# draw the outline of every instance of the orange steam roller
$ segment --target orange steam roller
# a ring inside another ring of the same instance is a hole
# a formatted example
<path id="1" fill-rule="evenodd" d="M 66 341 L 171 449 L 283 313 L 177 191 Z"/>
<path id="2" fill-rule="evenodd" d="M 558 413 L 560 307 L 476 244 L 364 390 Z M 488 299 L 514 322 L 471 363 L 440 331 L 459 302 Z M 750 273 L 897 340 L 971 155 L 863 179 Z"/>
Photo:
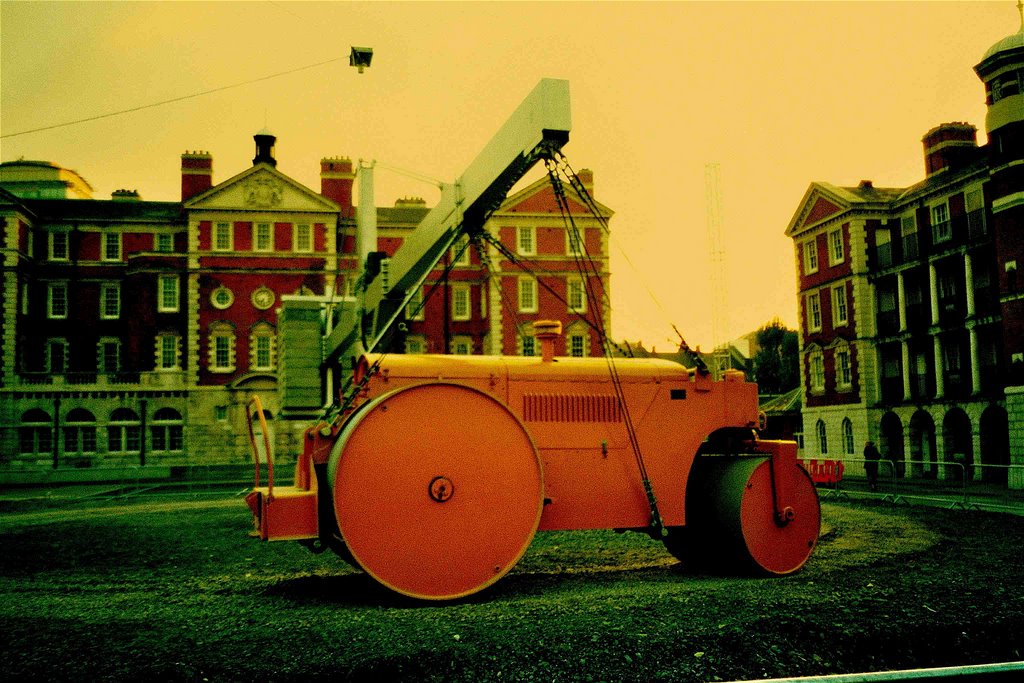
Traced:
<path id="1" fill-rule="evenodd" d="M 820 530 L 820 508 L 814 484 L 796 459 L 796 443 L 757 439 L 763 417 L 758 410 L 756 387 L 736 371 L 727 371 L 721 382 L 672 362 L 649 359 L 615 359 L 612 376 L 606 359 L 552 357 L 558 323 L 537 325 L 542 357 L 364 355 L 355 368 L 358 399 L 337 424 L 318 424 L 307 431 L 293 486 L 274 487 L 272 458 L 266 458 L 269 484 L 260 487 L 257 455 L 257 485 L 247 497 L 258 536 L 265 540 L 298 540 L 317 552 L 330 548 L 392 591 L 423 600 L 450 600 L 473 594 L 495 583 L 515 566 L 539 530 L 629 529 L 650 534 L 684 563 L 780 576 L 800 570 L 814 550 Z M 269 452 L 268 428 L 262 423 L 263 452 Z M 255 453 L 260 440 L 250 427 Z"/>

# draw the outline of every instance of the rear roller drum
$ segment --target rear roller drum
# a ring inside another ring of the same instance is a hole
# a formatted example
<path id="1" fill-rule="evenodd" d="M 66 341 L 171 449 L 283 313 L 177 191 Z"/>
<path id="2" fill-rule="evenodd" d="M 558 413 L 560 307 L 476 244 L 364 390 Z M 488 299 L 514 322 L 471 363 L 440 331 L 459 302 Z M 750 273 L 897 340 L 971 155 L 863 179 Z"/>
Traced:
<path id="1" fill-rule="evenodd" d="M 777 475 L 785 478 L 784 486 L 791 511 L 781 519 L 776 518 L 772 478 L 772 462 L 767 458 L 753 457 L 703 456 L 697 459 L 691 472 L 686 501 L 686 527 L 671 528 L 664 544 L 673 555 L 690 565 L 732 573 L 751 572 L 774 575 L 785 575 L 799 570 L 811 555 L 820 533 L 820 506 L 814 484 L 802 466 L 794 465 Z"/>
<path id="2" fill-rule="evenodd" d="M 543 505 L 543 479 L 539 456 L 523 425 L 508 409 L 489 395 L 467 387 L 438 383 L 409 387 L 381 396 L 363 408 L 344 429 L 331 456 L 328 473 L 339 530 L 355 562 L 378 582 L 399 593 L 419 599 L 446 600 L 470 595 L 496 582 L 516 564 L 528 547 L 538 526 Z"/>

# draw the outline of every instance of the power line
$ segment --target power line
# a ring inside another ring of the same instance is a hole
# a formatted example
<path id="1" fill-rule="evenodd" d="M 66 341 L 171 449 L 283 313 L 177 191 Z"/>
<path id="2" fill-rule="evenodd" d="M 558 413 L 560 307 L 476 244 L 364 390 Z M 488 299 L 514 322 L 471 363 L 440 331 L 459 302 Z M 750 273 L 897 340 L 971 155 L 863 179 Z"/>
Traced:
<path id="1" fill-rule="evenodd" d="M 321 66 L 345 59 L 345 57 L 336 57 L 331 59 L 305 66 L 233 84 L 139 106 L 66 122 L 7 134 L 0 135 L 0 139 L 13 137 L 70 126 L 111 117 L 177 102 L 276 78 Z"/>

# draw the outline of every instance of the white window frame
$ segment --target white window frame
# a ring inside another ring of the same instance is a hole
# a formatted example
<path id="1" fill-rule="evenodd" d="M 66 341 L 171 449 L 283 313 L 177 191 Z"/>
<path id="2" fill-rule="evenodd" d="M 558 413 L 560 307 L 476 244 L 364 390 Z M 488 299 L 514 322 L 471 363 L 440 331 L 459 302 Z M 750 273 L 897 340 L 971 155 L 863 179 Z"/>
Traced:
<path id="1" fill-rule="evenodd" d="M 589 354 L 589 337 L 584 333 L 571 333 L 567 336 L 566 351 L 567 355 L 571 357 L 587 357 Z M 578 352 L 576 346 L 578 342 L 579 347 Z"/>
<path id="2" fill-rule="evenodd" d="M 162 313 L 167 312 L 178 312 L 180 309 L 180 280 L 178 275 L 159 275 L 157 281 L 157 311 Z M 173 282 L 173 297 L 174 301 L 173 306 L 167 304 L 168 295 L 172 293 L 167 290 L 167 283 Z"/>
<path id="3" fill-rule="evenodd" d="M 226 373 L 233 372 L 236 367 L 235 346 L 235 335 L 230 326 L 224 323 L 215 323 L 210 326 L 208 336 L 208 370 L 213 373 Z M 221 352 L 224 353 L 224 363 L 221 363 Z M 225 348 L 219 348 L 222 342 Z"/>
<path id="4" fill-rule="evenodd" d="M 152 449 L 153 453 L 176 453 L 184 451 L 184 443 L 183 422 L 178 411 L 174 410 L 178 417 L 171 419 L 166 418 L 160 415 L 163 410 L 169 411 L 174 409 L 159 409 L 155 414 L 150 427 Z M 160 438 L 155 437 L 157 433 L 161 434 Z"/>
<path id="5" fill-rule="evenodd" d="M 297 253 L 312 253 L 314 250 L 313 224 L 305 223 L 293 225 L 293 251 Z"/>
<path id="6" fill-rule="evenodd" d="M 819 419 L 816 424 L 816 432 L 820 455 L 828 455 L 827 432 L 826 426 L 823 420 Z"/>
<path id="7" fill-rule="evenodd" d="M 456 283 L 451 286 L 451 319 L 454 321 L 467 321 L 471 319 L 471 293 L 469 284 L 463 283 Z"/>
<path id="8" fill-rule="evenodd" d="M 455 242 L 450 249 L 450 253 L 449 258 L 453 266 L 467 266 L 471 265 L 470 254 L 471 248 L 467 246 L 469 239 L 467 235 L 462 235 Z"/>
<path id="9" fill-rule="evenodd" d="M 61 374 L 67 372 L 69 356 L 69 346 L 68 341 L 64 338 L 48 338 L 46 342 L 46 354 L 45 359 L 47 372 L 53 374 Z M 61 367 L 55 368 L 52 363 L 53 355 L 52 348 L 56 346 L 62 347 L 61 358 L 62 362 Z"/>
<path id="10" fill-rule="evenodd" d="M 570 313 L 586 314 L 587 309 L 587 303 L 586 290 L 583 279 L 577 276 L 569 276 L 566 281 L 566 296 L 567 308 Z"/>
<path id="11" fill-rule="evenodd" d="M 833 326 L 845 326 L 849 324 L 848 313 L 847 292 L 845 283 L 832 288 L 832 302 Z"/>
<path id="12" fill-rule="evenodd" d="M 155 368 L 159 371 L 175 371 L 180 369 L 180 344 L 181 336 L 172 334 L 161 334 L 156 336 L 155 345 Z M 165 362 L 169 356 L 173 357 L 173 364 L 168 364 Z"/>
<path id="13" fill-rule="evenodd" d="M 932 231 L 932 238 L 935 245 L 949 241 L 952 237 L 952 227 L 949 213 L 948 204 L 945 200 L 930 207 L 930 212 Z M 940 232 L 939 226 L 943 226 Z"/>
<path id="14" fill-rule="evenodd" d="M 120 318 L 121 308 L 120 283 L 116 282 L 106 282 L 100 284 L 99 311 L 101 319 L 109 320 Z"/>
<path id="15" fill-rule="evenodd" d="M 156 233 L 154 239 L 154 250 L 159 253 L 174 253 L 174 235 L 170 233 Z M 166 245 L 162 243 L 166 241 Z"/>
<path id="16" fill-rule="evenodd" d="M 852 364 L 850 351 L 849 347 L 843 346 L 836 349 L 834 353 L 835 373 L 836 385 L 837 389 L 850 389 L 852 385 Z"/>
<path id="17" fill-rule="evenodd" d="M 828 232 L 829 254 L 829 263 L 831 267 L 845 262 L 845 250 L 843 240 L 843 232 L 841 227 Z"/>
<path id="18" fill-rule="evenodd" d="M 585 235 L 585 228 L 579 228 L 575 230 L 571 226 L 566 229 L 566 254 L 570 256 L 578 256 L 585 255 L 586 251 L 584 235 Z"/>
<path id="19" fill-rule="evenodd" d="M 802 250 L 803 254 L 804 274 L 807 275 L 813 274 L 818 272 L 818 264 L 817 245 L 816 238 L 811 238 L 810 240 L 803 242 Z"/>
<path id="20" fill-rule="evenodd" d="M 233 250 L 233 223 L 229 222 L 215 222 L 212 229 L 211 250 L 217 252 L 229 252 Z"/>
<path id="21" fill-rule="evenodd" d="M 101 257 L 101 261 L 110 262 L 118 262 L 122 260 L 122 237 L 121 233 L 113 232 L 102 232 Z"/>
<path id="22" fill-rule="evenodd" d="M 274 371 L 276 367 L 276 335 L 272 327 L 264 324 L 256 326 L 250 337 L 250 369 L 261 371 Z M 259 348 L 261 343 L 266 344 L 265 355 L 266 362 L 260 362 L 261 349 Z"/>
<path id="23" fill-rule="evenodd" d="M 51 282 L 47 284 L 47 317 L 50 319 L 67 319 L 69 308 L 69 290 L 68 283 L 64 282 Z M 58 296 L 55 296 L 57 292 L 62 293 Z"/>
<path id="24" fill-rule="evenodd" d="M 844 418 L 842 424 L 842 432 L 844 451 L 845 455 L 855 455 L 855 444 L 852 421 L 848 418 Z"/>
<path id="25" fill-rule="evenodd" d="M 420 354 L 425 353 L 426 345 L 425 338 L 421 335 L 410 335 L 406 337 L 405 344 L 405 354 Z"/>
<path id="26" fill-rule="evenodd" d="M 455 355 L 471 355 L 473 346 L 471 337 L 462 335 L 451 338 L 450 354 Z"/>
<path id="27" fill-rule="evenodd" d="M 274 243 L 274 227 L 273 223 L 262 222 L 256 223 L 252 223 L 252 250 L 255 252 L 265 253 L 273 251 Z M 261 246 L 261 228 L 266 228 L 266 244 Z"/>
<path id="28" fill-rule="evenodd" d="M 412 294 L 406 307 L 406 320 L 413 321 L 423 321 L 425 318 L 424 293 L 422 285 L 416 289 Z"/>
<path id="29" fill-rule="evenodd" d="M 528 276 L 523 276 L 518 278 L 518 294 L 517 299 L 519 312 L 524 313 L 535 313 L 539 311 L 538 292 L 538 284 L 536 278 Z"/>
<path id="30" fill-rule="evenodd" d="M 536 228 L 532 226 L 516 226 L 516 254 L 527 256 L 532 256 L 537 254 L 536 234 Z"/>
<path id="31" fill-rule="evenodd" d="M 822 328 L 822 320 L 820 300 L 820 296 L 819 292 L 814 292 L 807 295 L 806 301 L 807 307 L 807 327 L 809 332 L 819 332 Z"/>
<path id="32" fill-rule="evenodd" d="M 825 387 L 824 372 L 824 358 L 822 352 L 819 350 L 809 354 L 808 359 L 809 384 L 811 393 L 822 393 Z"/>
<path id="33" fill-rule="evenodd" d="M 103 337 L 98 340 L 97 345 L 97 363 L 96 368 L 98 373 L 103 374 L 115 374 L 121 372 L 121 343 L 120 339 L 111 337 Z M 111 370 L 107 364 L 107 347 L 112 345 L 115 349 L 114 366 Z"/>
<path id="34" fill-rule="evenodd" d="M 518 346 L 519 355 L 524 356 L 536 356 L 540 355 L 540 349 L 536 338 L 532 335 L 520 335 Z"/>
<path id="35" fill-rule="evenodd" d="M 68 261 L 70 257 L 69 233 L 65 232 L 50 232 L 48 235 L 48 260 L 53 261 Z"/>

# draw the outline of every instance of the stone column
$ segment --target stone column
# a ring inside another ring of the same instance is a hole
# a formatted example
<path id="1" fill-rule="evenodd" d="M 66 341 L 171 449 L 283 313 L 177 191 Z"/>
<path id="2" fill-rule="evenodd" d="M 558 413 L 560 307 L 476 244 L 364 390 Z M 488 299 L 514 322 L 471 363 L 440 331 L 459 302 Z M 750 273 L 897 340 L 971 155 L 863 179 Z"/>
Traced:
<path id="1" fill-rule="evenodd" d="M 904 401 L 911 401 L 911 384 L 909 362 L 910 364 L 909 351 L 909 345 L 907 340 L 901 341 L 902 363 L 902 374 Z"/>
<path id="2" fill-rule="evenodd" d="M 972 263 L 970 252 L 966 252 L 964 265 L 965 271 L 966 316 L 970 317 L 975 315 L 975 302 Z"/>
<path id="3" fill-rule="evenodd" d="M 907 331 L 906 298 L 905 289 L 904 272 L 900 271 L 897 276 L 898 296 L 897 306 L 899 317 L 899 332 Z"/>
<path id="4" fill-rule="evenodd" d="M 1024 466 L 1024 386 L 1004 387 L 1009 424 L 1010 465 Z M 1024 468 L 1016 467 L 1010 469 L 1008 479 L 1009 488 L 1017 490 L 1024 489 Z"/>
<path id="5" fill-rule="evenodd" d="M 931 305 L 931 324 L 936 326 L 939 322 L 939 304 L 938 299 L 937 276 L 936 268 L 934 262 L 929 264 L 930 303 Z"/>
<path id="6" fill-rule="evenodd" d="M 975 327 L 970 327 L 969 332 L 970 358 L 971 368 L 972 394 L 976 395 L 981 393 L 981 378 L 978 339 L 977 331 Z"/>
<path id="7" fill-rule="evenodd" d="M 943 368 L 942 347 L 940 339 L 937 335 L 933 336 L 934 348 L 935 382 L 936 389 L 935 396 L 936 399 L 944 397 L 944 375 Z"/>

